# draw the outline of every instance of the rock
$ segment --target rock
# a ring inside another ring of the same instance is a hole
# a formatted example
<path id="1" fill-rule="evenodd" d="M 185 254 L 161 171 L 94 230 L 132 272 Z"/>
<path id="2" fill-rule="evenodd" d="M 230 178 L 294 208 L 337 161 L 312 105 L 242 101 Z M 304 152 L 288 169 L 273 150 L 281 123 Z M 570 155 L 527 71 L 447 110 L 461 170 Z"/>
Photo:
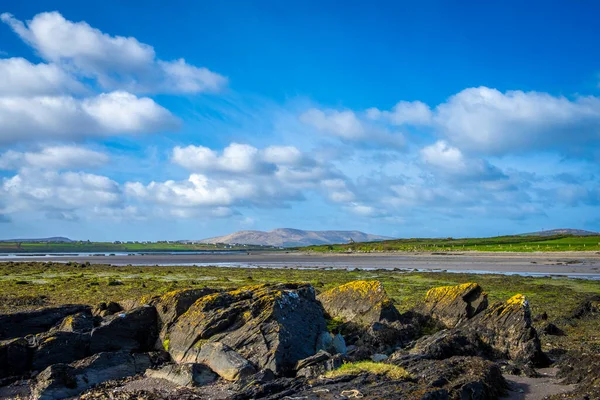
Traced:
<path id="1" fill-rule="evenodd" d="M 98 327 L 92 331 L 91 336 L 90 353 L 96 353 L 125 350 L 128 351 L 147 351 L 152 349 L 156 341 L 157 335 L 156 308 L 149 306 L 143 306 L 136 309 L 111 316 Z"/>
<path id="2" fill-rule="evenodd" d="M 380 354 L 376 353 L 371 356 L 371 360 L 374 362 L 382 362 L 388 359 L 389 358 L 388 356 L 384 354 Z"/>
<path id="3" fill-rule="evenodd" d="M 22 338 L 17 338 L 3 341 L 0 341 L 0 378 L 24 375 L 30 368 L 31 358 L 30 349 L 26 340 Z"/>
<path id="4" fill-rule="evenodd" d="M 333 338 L 332 342 L 332 346 L 335 352 L 335 353 L 345 355 L 347 352 L 347 347 L 344 339 L 342 335 L 338 333 Z"/>
<path id="5" fill-rule="evenodd" d="M 337 318 L 347 322 L 352 322 L 362 326 L 368 326 L 373 323 L 385 320 L 390 322 L 395 321 L 399 318 L 399 314 L 391 300 L 387 295 L 381 282 L 377 281 L 354 281 L 329 290 L 319 295 L 318 299 L 322 304 L 325 310 L 331 318 Z"/>
<path id="6" fill-rule="evenodd" d="M 331 371 L 342 366 L 344 358 L 341 354 L 333 355 L 323 351 L 319 351 L 318 353 L 312 356 L 298 362 L 296 366 L 297 371 L 296 374 L 297 377 L 313 378 L 321 375 L 328 371 Z"/>
<path id="7" fill-rule="evenodd" d="M 551 323 L 546 323 L 539 331 L 543 334 L 555 336 L 564 336 L 566 335 L 564 331 L 556 326 L 555 324 Z"/>
<path id="8" fill-rule="evenodd" d="M 432 335 L 426 336 L 417 341 L 413 348 L 410 350 L 410 354 L 423 356 L 430 359 L 443 360 L 455 356 L 471 356 L 492 357 L 492 350 L 481 341 L 477 332 L 469 330 L 463 330 L 455 328 L 455 329 L 439 331 Z M 401 351 L 392 355 L 392 358 L 401 357 L 405 353 Z"/>
<path id="9" fill-rule="evenodd" d="M 487 295 L 477 283 L 466 283 L 458 286 L 448 286 L 433 288 L 428 291 L 426 295 L 422 310 L 424 313 L 443 323 L 448 329 L 456 326 L 461 322 L 471 318 L 487 308 L 488 304 Z"/>
<path id="10" fill-rule="evenodd" d="M 208 366 L 201 364 L 190 363 L 186 364 L 175 364 L 167 365 L 158 370 L 148 369 L 145 374 L 147 377 L 154 378 L 164 379 L 173 383 L 179 386 L 199 386 L 214 382 L 218 377 Z"/>
<path id="11" fill-rule="evenodd" d="M 252 364 L 238 353 L 229 347 L 221 343 L 215 342 L 211 342 L 203 344 L 200 350 L 195 356 L 196 362 L 202 363 L 208 366 L 221 377 L 227 380 L 234 381 L 245 378 L 254 374 L 256 370 Z"/>
<path id="12" fill-rule="evenodd" d="M 295 368 L 297 370 L 299 370 L 305 367 L 316 364 L 320 363 L 331 358 L 331 354 L 325 351 L 321 350 L 315 354 L 302 360 L 298 361 Z"/>
<path id="13" fill-rule="evenodd" d="M 317 352 L 321 350 L 331 353 L 335 353 L 335 350 L 333 346 L 333 337 L 331 333 L 327 331 L 323 331 L 318 337 L 317 339 L 316 350 Z"/>
<path id="14" fill-rule="evenodd" d="M 594 295 L 583 301 L 580 305 L 575 308 L 571 314 L 571 318 L 578 319 L 596 315 L 600 315 L 600 295 Z"/>
<path id="15" fill-rule="evenodd" d="M 117 352 L 115 353 L 101 353 L 76 362 L 71 364 L 55 364 L 47 368 L 38 375 L 32 390 L 34 397 L 39 400 L 49 400 L 62 399 L 74 396 L 95 385 L 109 380 L 122 378 L 138 374 L 149 368 L 151 364 L 149 356 L 145 354 L 129 354 L 125 352 Z"/>
<path id="16" fill-rule="evenodd" d="M 228 346 L 261 369 L 270 369 L 278 375 L 293 369 L 297 361 L 312 355 L 316 352 L 317 338 L 326 328 L 322 307 L 316 300 L 313 287 L 306 284 L 280 284 L 245 287 L 233 291 L 216 293 L 198 299 L 169 329 L 166 347 L 176 362 L 204 362 L 197 356 L 207 342 L 219 342 Z"/>
<path id="17" fill-rule="evenodd" d="M 0 340 L 26 336 L 31 334 L 35 334 L 47 331 L 66 317 L 70 315 L 89 310 L 89 306 L 79 305 L 66 305 L 58 307 L 45 308 L 39 310 L 0 315 Z"/>
<path id="18" fill-rule="evenodd" d="M 37 339 L 39 342 L 33 354 L 32 369 L 36 371 L 40 371 L 53 364 L 62 363 L 70 363 L 74 361 L 82 359 L 89 355 L 90 334 L 71 332 L 57 332 L 49 335 L 43 335 Z"/>
<path id="19" fill-rule="evenodd" d="M 51 329 L 51 331 L 56 332 L 87 332 L 91 331 L 94 327 L 94 320 L 92 314 L 89 310 L 85 310 L 87 311 L 77 313 L 66 317 L 56 326 Z"/>
<path id="20" fill-rule="evenodd" d="M 106 317 L 117 313 L 123 310 L 120 304 L 114 302 L 104 303 L 106 302 L 101 302 L 94 308 L 93 313 L 94 316 Z"/>
<path id="21" fill-rule="evenodd" d="M 568 399 L 582 399 L 587 400 L 596 399 L 600 399 L 600 353 L 596 352 L 591 352 L 571 351 L 566 354 L 557 364 L 559 370 L 556 377 L 561 379 L 563 384 L 575 384 L 578 386 Z M 566 397 L 558 396 L 552 398 L 552 400 Z"/>

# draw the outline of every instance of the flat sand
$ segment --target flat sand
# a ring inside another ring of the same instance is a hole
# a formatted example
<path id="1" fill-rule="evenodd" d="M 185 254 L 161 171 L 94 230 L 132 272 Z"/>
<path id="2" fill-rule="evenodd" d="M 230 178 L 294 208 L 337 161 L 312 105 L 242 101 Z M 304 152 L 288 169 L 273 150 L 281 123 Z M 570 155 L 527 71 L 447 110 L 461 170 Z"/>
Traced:
<path id="1" fill-rule="evenodd" d="M 85 262 L 118 265 L 157 265 L 172 266 L 177 265 L 263 267 L 289 268 L 392 269 L 428 271 L 440 271 L 474 273 L 491 273 L 533 275 L 561 275 L 591 279 L 600 279 L 600 252 L 550 252 L 528 253 L 491 253 L 475 252 L 453 253 L 372 253 L 332 254 L 289 252 L 249 252 L 251 253 L 217 254 L 143 254 L 106 256 L 90 255 L 66 256 L 47 255 L 43 256 L 14 257 L 4 256 L 0 257 L 0 261 L 66 261 Z"/>

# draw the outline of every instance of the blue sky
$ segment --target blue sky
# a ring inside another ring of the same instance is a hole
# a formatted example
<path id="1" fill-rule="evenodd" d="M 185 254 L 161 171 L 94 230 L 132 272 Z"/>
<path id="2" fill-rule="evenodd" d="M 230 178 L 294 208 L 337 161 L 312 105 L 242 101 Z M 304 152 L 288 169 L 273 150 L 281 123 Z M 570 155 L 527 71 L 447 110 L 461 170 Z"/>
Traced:
<path id="1" fill-rule="evenodd" d="M 353 229 L 399 237 L 434 236 L 484 236 L 565 227 L 600 230 L 600 54 L 596 49 L 600 33 L 595 19 L 600 7 L 593 2 L 460 2 L 390 2 L 170 1 L 123 2 L 27 1 L 3 6 L 0 27 L 0 238 L 65 235 L 80 240 L 147 240 L 204 238 L 243 229 Z"/>

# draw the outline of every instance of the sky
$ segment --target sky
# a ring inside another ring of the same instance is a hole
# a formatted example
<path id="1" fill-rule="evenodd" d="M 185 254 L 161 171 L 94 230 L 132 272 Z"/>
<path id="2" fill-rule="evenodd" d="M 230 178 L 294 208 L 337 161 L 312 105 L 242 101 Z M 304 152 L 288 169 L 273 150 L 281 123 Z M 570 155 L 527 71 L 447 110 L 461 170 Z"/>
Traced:
<path id="1" fill-rule="evenodd" d="M 597 23 L 600 3 L 589 1 L 420 1 L 205 1 L 78 1 L 3 2 L 0 8 L 0 239 L 59 236 L 83 240 L 160 240 L 199 239 L 248 229 L 267 230 L 285 227 L 313 230 L 356 230 L 396 237 L 468 237 L 505 235 L 555 228 L 600 229 L 600 27 Z"/>

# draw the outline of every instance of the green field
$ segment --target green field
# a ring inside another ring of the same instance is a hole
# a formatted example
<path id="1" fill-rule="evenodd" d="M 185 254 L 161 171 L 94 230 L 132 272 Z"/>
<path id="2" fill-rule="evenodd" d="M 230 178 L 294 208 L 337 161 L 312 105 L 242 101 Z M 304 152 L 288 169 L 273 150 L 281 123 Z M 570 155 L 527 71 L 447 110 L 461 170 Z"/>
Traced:
<path id="1" fill-rule="evenodd" d="M 310 282 L 319 292 L 353 280 L 380 280 L 400 311 L 409 310 L 423 299 L 427 290 L 433 287 L 471 282 L 478 282 L 489 294 L 490 302 L 503 301 L 518 293 L 525 294 L 531 304 L 533 315 L 547 311 L 550 320 L 561 321 L 569 315 L 576 306 L 591 295 L 600 295 L 600 281 L 495 275 L 480 275 L 437 272 L 431 273 L 376 270 L 316 270 L 251 268 L 194 267 L 122 266 L 24 262 L 2 262 L 0 266 L 0 313 L 13 312 L 46 306 L 73 303 L 96 304 L 102 301 L 118 301 L 152 295 L 159 295 L 177 289 L 206 287 L 229 288 L 261 283 Z M 600 318 L 567 323 L 557 322 L 569 335 L 564 337 L 544 337 L 544 346 L 570 347 L 585 346 L 600 350 Z"/>
<path id="2" fill-rule="evenodd" d="M 600 236 L 579 236 L 559 235 L 557 236 L 504 236 L 488 238 L 469 238 L 455 239 L 451 238 L 439 239 L 425 239 L 421 238 L 407 239 L 399 239 L 376 242 L 310 246 L 302 248 L 300 250 L 316 252 L 440 252 L 463 251 L 506 252 L 569 251 L 600 251 Z"/>
<path id="3" fill-rule="evenodd" d="M 128 243 L 94 242 L 81 241 L 79 242 L 48 242 L 30 243 L 0 242 L 0 253 L 46 253 L 50 252 L 59 253 L 84 252 L 110 253 L 111 252 L 139 252 L 176 251 L 215 251 L 238 250 L 268 250 L 273 248 L 264 246 L 234 246 L 223 244 L 194 244 L 158 242 L 159 243 Z"/>

